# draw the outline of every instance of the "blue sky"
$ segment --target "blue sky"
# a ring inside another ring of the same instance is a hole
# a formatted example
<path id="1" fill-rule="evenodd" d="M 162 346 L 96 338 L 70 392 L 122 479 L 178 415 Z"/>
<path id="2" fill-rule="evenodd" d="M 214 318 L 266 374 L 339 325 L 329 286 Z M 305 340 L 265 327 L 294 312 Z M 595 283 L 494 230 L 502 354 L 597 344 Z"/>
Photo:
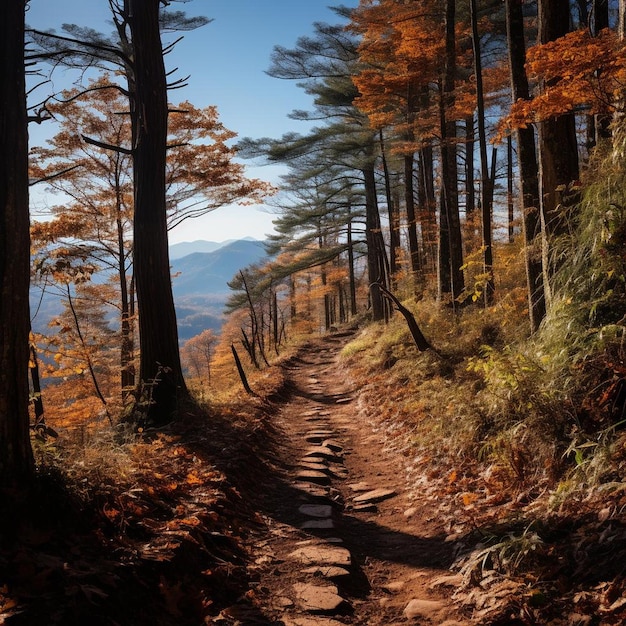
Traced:
<path id="1" fill-rule="evenodd" d="M 198 30 L 184 34 L 184 38 L 166 58 L 167 69 L 179 68 L 175 75 L 180 78 L 191 74 L 187 87 L 170 94 L 171 102 L 189 100 L 196 106 L 217 105 L 222 123 L 241 137 L 279 137 L 287 131 L 307 131 L 302 122 L 290 120 L 287 116 L 294 109 L 310 109 L 311 99 L 292 81 L 277 80 L 266 75 L 272 49 L 276 44 L 292 48 L 299 36 L 311 34 L 313 23 L 317 21 L 335 23 L 339 18 L 327 7 L 335 5 L 357 6 L 358 0 L 335 2 L 323 0 L 192 0 L 185 3 L 173 3 L 171 8 L 182 9 L 190 16 L 201 15 L 214 19 L 211 23 Z M 203 239 L 218 241 L 249 236 L 261 239 L 271 231 L 272 214 L 266 209 L 250 207 L 225 207 L 197 220 L 189 220 L 170 233 L 170 243 Z M 98 29 L 108 33 L 112 29 L 106 22 L 109 16 L 107 0 L 30 0 L 30 8 L 25 19 L 30 27 L 59 29 L 63 23 L 73 23 Z M 276 169 L 250 167 L 247 175 L 272 180 L 276 179 Z M 31 128 L 31 143 L 42 141 L 51 129 Z M 55 79 L 54 88 L 65 89 L 72 78 L 60 72 Z"/>

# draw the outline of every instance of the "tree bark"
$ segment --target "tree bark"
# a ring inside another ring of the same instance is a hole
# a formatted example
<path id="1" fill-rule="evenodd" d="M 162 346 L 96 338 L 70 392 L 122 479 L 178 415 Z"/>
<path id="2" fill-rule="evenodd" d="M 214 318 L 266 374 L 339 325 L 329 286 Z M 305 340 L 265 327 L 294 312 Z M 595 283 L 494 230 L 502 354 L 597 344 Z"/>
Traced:
<path id="1" fill-rule="evenodd" d="M 376 322 L 387 318 L 386 309 L 378 284 L 388 287 L 388 269 L 385 259 L 385 253 L 377 202 L 375 178 L 373 164 L 363 168 L 366 200 L 366 229 L 368 280 L 371 286 L 370 293 L 372 309 L 372 319 Z"/>
<path id="2" fill-rule="evenodd" d="M 463 258 L 462 242 L 458 198 L 458 180 L 456 140 L 456 121 L 448 119 L 447 113 L 455 102 L 455 79 L 456 71 L 455 0 L 445 0 L 445 30 L 446 34 L 445 51 L 445 66 L 440 96 L 441 159 L 442 163 L 442 186 L 440 211 L 439 294 L 451 293 L 453 304 L 464 291 Z"/>
<path id="3" fill-rule="evenodd" d="M 30 316 L 29 309 L 29 258 L 30 252 L 28 178 L 28 144 L 24 52 L 25 0 L 12 0 L 2 3 L 0 33 L 0 144 L 3 150 L 0 172 L 0 483 L 6 485 L 17 484 L 31 479 L 34 467 L 29 432 L 29 387 L 28 380 Z"/>
<path id="4" fill-rule="evenodd" d="M 525 245 L 525 260 L 531 332 L 535 332 L 545 316 L 545 306 L 540 239 L 540 229 L 539 208 L 540 204 L 538 171 L 534 130 L 530 125 L 517 131 L 519 174 L 523 213 L 522 226 Z M 513 101 L 531 98 L 525 67 L 526 54 L 522 5 L 522 0 L 506 0 L 506 16 L 512 96 Z"/>
<path id="5" fill-rule="evenodd" d="M 148 421 L 158 425 L 171 421 L 175 416 L 180 396 L 187 394 L 180 361 L 176 320 L 171 282 L 166 219 L 165 170 L 168 110 L 166 88 L 166 79 L 159 28 L 159 14 L 160 0 L 129 0 L 129 18 L 134 54 L 135 101 L 133 111 L 137 119 L 137 134 L 133 153 L 135 177 L 134 265 L 139 315 L 140 353 L 140 379 L 143 384 L 153 384 L 151 405 L 148 409 Z"/>
<path id="6" fill-rule="evenodd" d="M 415 282 L 418 278 L 421 268 L 421 263 L 417 231 L 417 221 L 415 207 L 415 197 L 413 180 L 414 166 L 414 153 L 404 154 L 404 175 L 405 203 L 407 218 L 409 251 L 411 271 Z"/>
<path id="7" fill-rule="evenodd" d="M 488 307 L 493 301 L 495 288 L 494 283 L 493 266 L 492 229 L 492 182 L 488 167 L 487 144 L 485 125 L 485 111 L 482 76 L 482 62 L 478 24 L 476 0 L 470 0 L 470 9 L 475 77 L 477 118 L 481 174 L 481 197 L 483 260 L 484 272 L 487 276 L 484 295 L 484 304 Z"/>
<path id="8" fill-rule="evenodd" d="M 541 194 L 542 250 L 544 277 L 544 287 L 546 300 L 549 306 L 551 298 L 550 280 L 556 268 L 550 263 L 552 240 L 563 232 L 566 226 L 561 205 L 562 193 L 571 183 L 579 178 L 578 149 L 574 114 L 570 113 L 545 120 L 539 124 L 539 143 Z M 570 16 L 568 0 L 539 0 L 539 43 L 545 44 L 555 40 L 569 32 Z"/>
<path id="9" fill-rule="evenodd" d="M 400 238 L 400 231 L 399 208 L 395 202 L 391 190 L 391 185 L 390 174 L 386 158 L 384 137 L 381 130 L 379 136 L 380 141 L 381 157 L 385 182 L 385 190 L 388 212 L 390 240 L 389 253 L 389 261 L 391 281 L 397 272 L 397 255 L 401 245 Z"/>

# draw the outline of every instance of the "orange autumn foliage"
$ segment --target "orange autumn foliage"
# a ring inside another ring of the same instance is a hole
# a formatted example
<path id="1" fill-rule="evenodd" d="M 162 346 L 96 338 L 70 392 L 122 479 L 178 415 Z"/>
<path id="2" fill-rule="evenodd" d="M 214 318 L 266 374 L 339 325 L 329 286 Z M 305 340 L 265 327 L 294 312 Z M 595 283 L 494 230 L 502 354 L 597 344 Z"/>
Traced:
<path id="1" fill-rule="evenodd" d="M 524 127 L 531 123 L 583 109 L 588 114 L 609 113 L 613 111 L 626 86 L 626 46 L 618 38 L 616 33 L 606 28 L 594 37 L 585 29 L 571 32 L 554 41 L 531 48 L 527 55 L 527 70 L 529 79 L 540 83 L 539 93 L 530 100 L 520 100 L 512 105 L 510 113 L 501 123 L 501 131 Z"/>

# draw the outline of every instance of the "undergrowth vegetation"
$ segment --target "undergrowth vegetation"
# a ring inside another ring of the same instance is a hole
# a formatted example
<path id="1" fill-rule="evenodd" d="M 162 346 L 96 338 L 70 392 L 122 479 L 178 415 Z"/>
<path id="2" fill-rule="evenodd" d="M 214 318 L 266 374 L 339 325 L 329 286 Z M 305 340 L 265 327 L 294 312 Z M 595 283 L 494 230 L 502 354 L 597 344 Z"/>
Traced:
<path id="1" fill-rule="evenodd" d="M 469 601 L 486 617 L 523 614 L 530 623 L 560 624 L 558 613 L 566 606 L 579 608 L 582 615 L 603 614 L 607 621 L 579 623 L 622 623 L 622 603 L 616 601 L 625 585 L 620 563 L 626 556 L 622 516 L 626 503 L 626 345 L 626 170 L 607 156 L 599 165 L 577 208 L 562 217 L 568 224 L 555 249 L 556 270 L 549 312 L 539 332 L 529 338 L 523 301 L 511 293 L 486 310 L 469 305 L 454 313 L 425 298 L 417 302 L 411 297 L 402 303 L 412 312 L 435 351 L 418 352 L 402 318 L 397 314 L 388 325 L 369 326 L 342 353 L 360 388 L 362 407 L 407 459 L 407 469 L 422 497 L 432 491 L 449 494 L 447 504 L 439 510 L 450 536 L 459 540 L 460 549 L 457 565 L 472 593 Z M 508 245 L 499 248 L 499 259 L 506 259 L 511 273 L 520 273 L 521 261 L 513 257 L 514 246 Z M 424 474 L 438 486 L 429 485 L 418 477 Z"/>

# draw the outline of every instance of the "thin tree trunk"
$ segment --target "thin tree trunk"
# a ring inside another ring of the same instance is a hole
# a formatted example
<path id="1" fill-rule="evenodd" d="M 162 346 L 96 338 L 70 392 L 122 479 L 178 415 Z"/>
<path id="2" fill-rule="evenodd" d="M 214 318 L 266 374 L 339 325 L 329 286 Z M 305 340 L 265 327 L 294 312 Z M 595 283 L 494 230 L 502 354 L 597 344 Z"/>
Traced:
<path id="1" fill-rule="evenodd" d="M 245 372 L 234 344 L 231 344 L 231 349 L 236 365 L 240 379 L 245 390 L 249 395 L 255 395 L 248 382 Z"/>
<path id="2" fill-rule="evenodd" d="M 382 129 L 379 134 L 381 153 L 381 157 L 385 183 L 385 191 L 388 210 L 389 227 L 390 235 L 390 245 L 389 258 L 390 272 L 392 281 L 397 272 L 397 254 L 400 247 L 400 238 L 399 209 L 392 196 L 390 175 L 385 152 L 385 146 Z"/>
<path id="3" fill-rule="evenodd" d="M 514 239 L 514 212 L 513 189 L 513 145 L 512 138 L 509 134 L 507 138 L 507 198 L 508 220 L 508 239 L 509 243 L 513 243 Z"/>
<path id="4" fill-rule="evenodd" d="M 29 365 L 33 396 L 34 420 L 35 428 L 45 427 L 45 415 L 42 394 L 37 352 L 35 346 L 32 342 L 30 345 L 30 361 Z"/>
<path id="5" fill-rule="evenodd" d="M 374 171 L 373 164 L 363 168 L 366 200 L 366 231 L 368 278 L 371 288 L 372 320 L 377 321 L 387 319 L 386 307 L 377 284 L 388 285 L 388 269 L 385 260 L 384 242 L 382 238 L 380 219 L 378 209 Z"/>
<path id="6" fill-rule="evenodd" d="M 476 205 L 474 181 L 474 148 L 475 140 L 474 115 L 467 117 L 465 121 L 465 144 L 466 148 L 465 159 L 466 183 L 466 218 L 468 223 L 473 225 L 474 215 Z"/>
<path id="7" fill-rule="evenodd" d="M 545 302 L 543 280 L 542 262 L 540 250 L 539 187 L 538 170 L 533 127 L 530 125 L 517 131 L 518 160 L 523 219 L 522 226 L 525 245 L 525 259 L 531 332 L 535 332 L 545 316 Z M 520 99 L 529 100 L 530 92 L 525 67 L 526 55 L 522 6 L 520 0 L 506 0 L 506 11 L 507 33 L 509 44 L 509 60 L 513 101 Z"/>
<path id="8" fill-rule="evenodd" d="M 425 146 L 418 153 L 419 190 L 420 210 L 420 220 L 422 228 L 422 235 L 424 254 L 424 266 L 435 275 L 437 267 L 437 226 L 436 209 L 437 205 L 435 196 L 434 181 L 433 150 L 431 146 Z"/>
<path id="9" fill-rule="evenodd" d="M 352 219 L 350 218 L 348 225 L 347 239 L 348 255 L 349 282 L 350 302 L 350 311 L 352 316 L 356 316 L 358 311 L 356 293 L 356 280 L 354 262 L 355 264 L 354 255 L 352 227 Z"/>
<path id="10" fill-rule="evenodd" d="M 482 63 L 477 13 L 476 0 L 470 0 L 470 8 L 475 77 L 478 131 L 481 172 L 481 183 L 482 235 L 484 272 L 487 276 L 484 295 L 484 304 L 488 307 L 493 301 L 495 288 L 493 272 L 492 214 L 492 184 L 488 166 L 486 130 L 485 129 L 485 112 L 482 73 Z"/>
<path id="11" fill-rule="evenodd" d="M 413 180 L 414 172 L 414 153 L 404 155 L 403 159 L 404 163 L 405 199 L 405 204 L 407 217 L 410 265 L 414 280 L 415 281 L 419 275 L 421 268 L 421 264 L 418 239 L 417 230 L 417 221 L 415 207 L 415 197 Z"/>
<path id="12" fill-rule="evenodd" d="M 117 235 L 118 253 L 118 280 L 120 288 L 121 317 L 120 326 L 121 339 L 120 346 L 120 379 L 122 400 L 124 401 L 131 397 L 136 384 L 133 357 L 134 348 L 132 331 L 131 308 L 128 289 L 128 278 L 126 272 L 126 255 L 123 226 L 119 213 L 121 204 L 118 200 Z"/>

